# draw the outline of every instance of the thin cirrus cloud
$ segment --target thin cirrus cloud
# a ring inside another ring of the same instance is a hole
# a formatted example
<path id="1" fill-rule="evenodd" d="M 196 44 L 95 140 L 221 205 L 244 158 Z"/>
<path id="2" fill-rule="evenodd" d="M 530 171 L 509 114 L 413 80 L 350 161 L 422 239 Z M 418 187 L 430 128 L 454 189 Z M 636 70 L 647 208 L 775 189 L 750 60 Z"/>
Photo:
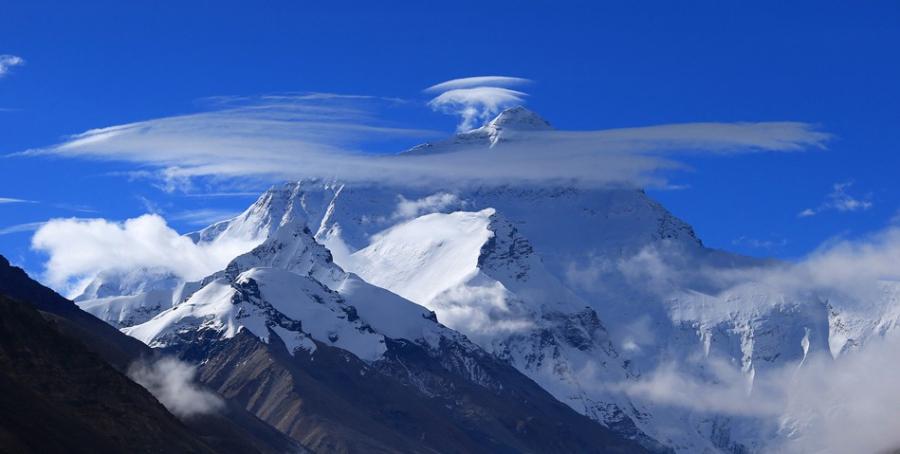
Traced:
<path id="1" fill-rule="evenodd" d="M 22 199 L 14 198 L 0 197 L 0 204 L 24 203 L 35 203 L 34 201 Z"/>
<path id="2" fill-rule="evenodd" d="M 169 220 L 185 222 L 190 225 L 199 226 L 205 226 L 237 216 L 241 212 L 237 211 L 224 209 L 204 208 L 200 209 L 186 210 L 185 211 L 174 213 L 168 216 Z"/>
<path id="3" fill-rule="evenodd" d="M 29 232 L 36 231 L 46 223 L 44 222 L 32 222 L 26 223 L 17 224 L 5 227 L 0 227 L 0 236 L 5 235 L 16 233 Z"/>
<path id="4" fill-rule="evenodd" d="M 797 151 L 824 147 L 830 136 L 805 122 L 693 123 L 591 131 L 507 131 L 509 139 L 488 151 L 485 143 L 477 141 L 453 143 L 441 153 L 379 154 L 366 151 L 401 141 L 411 144 L 439 136 L 435 131 L 393 126 L 379 120 L 371 103 L 350 97 L 294 95 L 227 101 L 214 110 L 93 129 L 73 136 L 60 144 L 14 154 L 19 157 L 54 156 L 135 163 L 135 175 L 158 177 L 170 190 L 187 189 L 198 178 L 235 181 L 312 178 L 332 178 L 347 182 L 374 182 L 402 185 L 516 184 L 542 184 L 561 181 L 585 186 L 628 185 L 666 187 L 665 172 L 684 167 L 676 158 L 681 153 L 730 154 L 757 151 Z"/>

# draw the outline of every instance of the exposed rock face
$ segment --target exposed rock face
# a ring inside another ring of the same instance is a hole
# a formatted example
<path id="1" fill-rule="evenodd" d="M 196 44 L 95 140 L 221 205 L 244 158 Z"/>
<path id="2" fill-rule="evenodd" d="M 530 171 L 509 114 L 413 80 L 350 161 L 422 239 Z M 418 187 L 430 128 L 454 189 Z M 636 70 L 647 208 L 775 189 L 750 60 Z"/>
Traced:
<path id="1" fill-rule="evenodd" d="M 29 278 L 21 269 L 10 266 L 7 260 L 0 255 L 0 407 L 0 451 L 22 453 L 105 453 L 135 452 L 140 453 L 184 452 L 189 453 L 268 453 L 306 452 L 302 447 L 229 401 L 221 413 L 194 416 L 181 422 L 167 411 L 149 392 L 125 376 L 124 371 L 132 362 L 157 356 L 147 346 L 119 332 L 78 308 L 74 304 Z"/>
<path id="2" fill-rule="evenodd" d="M 74 452 L 93 453 L 139 452 L 148 453 L 175 452 L 211 453 L 215 451 L 175 418 L 148 392 L 81 345 L 78 341 L 59 332 L 55 326 L 29 305 L 0 296 L 0 451 L 25 453 L 55 453 Z"/>

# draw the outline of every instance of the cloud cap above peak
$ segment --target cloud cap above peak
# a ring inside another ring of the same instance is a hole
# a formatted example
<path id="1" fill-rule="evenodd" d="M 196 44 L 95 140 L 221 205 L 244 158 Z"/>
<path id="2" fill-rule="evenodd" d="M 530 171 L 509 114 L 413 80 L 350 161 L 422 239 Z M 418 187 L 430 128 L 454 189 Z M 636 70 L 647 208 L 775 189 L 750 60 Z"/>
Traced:
<path id="1" fill-rule="evenodd" d="M 532 83 L 532 81 L 524 78 L 507 76 L 477 76 L 475 77 L 470 77 L 454 79 L 443 82 L 431 86 L 423 90 L 427 93 L 437 93 L 457 89 L 462 89 L 476 87 L 507 87 L 525 85 Z"/>
<path id="2" fill-rule="evenodd" d="M 478 76 L 450 80 L 437 84 L 425 89 L 425 93 L 440 93 L 427 104 L 436 111 L 459 116 L 461 120 L 456 129 L 461 132 L 473 129 L 488 121 L 504 109 L 523 104 L 527 93 L 509 88 L 530 83 L 530 80 L 518 77 L 502 76 Z"/>

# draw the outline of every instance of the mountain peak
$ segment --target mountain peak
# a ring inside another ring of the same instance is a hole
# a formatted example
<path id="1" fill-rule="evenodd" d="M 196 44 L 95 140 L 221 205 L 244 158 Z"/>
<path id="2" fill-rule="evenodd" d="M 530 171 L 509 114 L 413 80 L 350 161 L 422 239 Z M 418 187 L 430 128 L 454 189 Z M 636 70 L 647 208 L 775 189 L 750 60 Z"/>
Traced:
<path id="1" fill-rule="evenodd" d="M 458 133 L 447 140 L 437 142 L 420 144 L 403 152 L 405 154 L 420 155 L 450 152 L 458 150 L 460 146 L 466 147 L 486 145 L 492 148 L 500 142 L 508 141 L 519 132 L 546 131 L 554 129 L 551 124 L 536 113 L 522 106 L 517 106 L 503 110 L 494 118 L 478 128 Z"/>
<path id="2" fill-rule="evenodd" d="M 534 112 L 522 106 L 516 106 L 503 111 L 492 120 L 486 123 L 484 127 L 495 129 L 536 130 L 548 130 L 553 129 L 550 123 Z"/>

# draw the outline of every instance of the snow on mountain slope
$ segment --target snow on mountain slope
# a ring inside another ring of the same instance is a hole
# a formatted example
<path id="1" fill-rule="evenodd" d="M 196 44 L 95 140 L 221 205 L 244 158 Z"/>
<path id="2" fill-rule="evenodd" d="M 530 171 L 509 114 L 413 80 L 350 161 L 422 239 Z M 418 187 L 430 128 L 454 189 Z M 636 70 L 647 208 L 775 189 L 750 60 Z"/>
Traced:
<path id="1" fill-rule="evenodd" d="M 83 300 L 77 303 L 81 309 L 118 328 L 124 328 L 145 322 L 161 312 L 173 306 L 173 291 L 169 289 L 153 290 L 133 295 L 115 296 Z"/>
<path id="2" fill-rule="evenodd" d="M 208 320 L 225 333 L 240 320 L 235 314 L 214 309 L 251 281 L 279 280 L 280 284 L 259 284 L 261 293 L 285 285 L 304 295 L 302 281 L 247 273 L 274 268 L 321 283 L 339 297 L 333 308 L 352 306 L 376 335 L 416 340 L 430 346 L 447 332 L 433 329 L 433 315 L 426 309 L 410 310 L 403 296 L 436 312 L 438 319 L 517 368 L 574 409 L 624 434 L 652 443 L 642 432 L 680 452 L 763 452 L 773 438 L 786 435 L 781 428 L 756 419 L 678 408 L 622 391 L 653 374 L 661 365 L 679 364 L 681 373 L 700 382 L 716 383 L 715 366 L 720 361 L 738 368 L 749 389 L 767 373 L 802 362 L 811 354 L 826 353 L 835 357 L 895 328 L 900 318 L 900 284 L 885 282 L 866 302 L 838 293 L 795 292 L 753 281 L 754 272 L 773 263 L 705 248 L 691 228 L 641 191 L 627 188 L 535 187 L 495 186 L 438 189 L 343 184 L 331 181 L 308 180 L 273 187 L 242 215 L 190 235 L 196 242 L 257 235 L 270 239 L 203 282 L 209 295 L 189 286 L 172 304 L 189 297 L 197 304 L 179 309 L 191 327 Z M 407 153 L 449 153 L 462 146 L 483 145 L 486 152 L 551 126 L 527 109 L 511 109 L 479 129 L 455 135 L 449 140 L 415 147 Z M 133 304 L 90 306 L 121 327 L 145 317 L 142 307 L 159 307 L 137 298 Z M 279 337 L 299 336 L 258 308 L 252 294 L 242 314 L 256 314 L 256 335 L 265 340 L 269 325 Z M 325 325 L 347 322 L 336 309 Z M 327 335 L 303 332 L 312 340 L 332 342 Z M 177 326 L 181 316 L 168 315 L 166 326 Z M 370 359 L 376 350 L 360 350 L 360 354 Z M 208 304 L 198 319 L 191 314 Z M 746 283 L 733 278 L 747 273 Z"/>
<path id="3" fill-rule="evenodd" d="M 159 313 L 173 306 L 184 299 L 197 289 L 197 283 L 185 282 L 170 272 L 157 270 L 140 269 L 127 272 L 103 272 L 93 279 L 80 296 L 73 300 L 83 310 L 118 328 L 122 328 L 145 322 Z"/>
<path id="4" fill-rule="evenodd" d="M 404 153 L 415 155 L 422 154 L 445 153 L 457 151 L 461 147 L 468 147 L 480 145 L 492 147 L 502 142 L 515 139 L 517 133 L 552 130 L 553 128 L 548 122 L 535 113 L 520 106 L 507 109 L 481 127 L 459 133 L 449 139 L 434 143 L 427 143 L 415 146 Z"/>
<path id="5" fill-rule="evenodd" d="M 127 272 L 102 272 L 88 284 L 82 294 L 75 298 L 76 303 L 84 310 L 117 327 L 126 327 L 141 323 L 190 297 L 193 292 L 199 289 L 199 282 L 185 282 L 170 272 L 150 269 L 138 269 Z M 196 243 L 204 244 L 238 242 L 255 246 L 275 234 L 282 225 L 292 222 L 299 225 L 305 225 L 306 208 L 295 192 L 297 188 L 286 186 L 278 189 L 274 188 L 262 194 L 257 201 L 237 217 L 214 224 L 202 230 L 185 235 Z"/>
<path id="6" fill-rule="evenodd" d="M 99 298 L 104 298 L 125 295 L 132 295 L 157 290 L 170 289 L 176 287 L 179 283 L 179 279 L 171 272 L 164 270 L 141 268 L 124 272 L 103 271 L 89 283 L 78 297 L 73 300 L 77 302 Z"/>
<path id="7" fill-rule="evenodd" d="M 323 449 L 350 443 L 356 431 L 375 431 L 397 449 L 398 435 L 429 447 L 447 431 L 452 431 L 451 442 L 469 452 L 510 452 L 580 451 L 643 452 L 639 447 L 560 404 L 526 377 L 468 341 L 465 337 L 438 323 L 434 313 L 337 267 L 325 247 L 316 242 L 306 225 L 294 219 L 284 222 L 268 239 L 252 251 L 235 258 L 225 269 L 202 280 L 190 297 L 146 322 L 122 330 L 148 344 L 201 362 L 201 374 L 224 394 L 242 389 L 234 398 L 244 400 L 249 410 L 298 439 L 320 438 L 322 430 L 339 430 L 336 441 L 315 441 Z M 320 408 L 315 402 L 326 402 L 338 408 Z M 577 433 L 559 435 L 570 425 Z M 282 344 L 291 355 L 280 353 Z M 541 430 L 528 427 L 532 420 Z"/>
<path id="8" fill-rule="evenodd" d="M 439 318 L 450 327 L 464 333 L 484 348 L 513 365 L 538 383 L 561 401 L 628 436 L 654 444 L 638 430 L 629 413 L 632 405 L 627 398 L 601 391 L 590 391 L 597 384 L 584 381 L 585 373 L 592 380 L 619 382 L 628 378 L 630 369 L 611 342 L 609 334 L 596 312 L 547 271 L 529 243 L 510 223 L 492 209 L 478 211 L 428 214 L 400 224 L 374 237 L 369 246 L 349 256 L 342 265 L 372 283 L 392 290 L 436 312 Z"/>
<path id="9" fill-rule="evenodd" d="M 316 347 L 312 339 L 349 351 L 364 360 L 373 361 L 385 352 L 384 338 L 355 316 L 352 307 L 344 303 L 339 296 L 311 278 L 274 268 L 253 268 L 241 274 L 233 281 L 218 279 L 206 285 L 189 299 L 147 322 L 124 330 L 128 334 L 154 347 L 163 347 L 178 340 L 178 335 L 186 330 L 193 332 L 199 329 L 216 331 L 224 338 L 234 337 L 240 329 L 246 329 L 264 341 L 268 341 L 271 329 L 284 343 L 290 352 L 302 349 L 312 353 Z"/>
<path id="10" fill-rule="evenodd" d="M 388 288 L 409 299 L 417 301 L 431 301 L 439 294 L 464 282 L 476 274 L 479 251 L 492 235 L 488 227 L 489 219 L 494 210 L 488 209 L 478 213 L 458 212 L 450 214 L 429 214 L 394 227 L 376 236 L 370 246 L 353 254 L 345 266 L 349 270 L 355 272 L 376 285 Z"/>
<path id="11" fill-rule="evenodd" d="M 374 237 L 369 246 L 351 255 L 342 265 L 375 285 L 389 289 L 438 312 L 441 319 L 451 327 L 479 337 L 492 336 L 529 326 L 544 313 L 555 312 L 577 313 L 588 306 L 545 271 L 526 240 L 517 235 L 516 229 L 500 218 L 492 208 L 476 212 L 435 213 L 422 216 L 396 226 Z"/>
<path id="12" fill-rule="evenodd" d="M 509 362 L 564 402 L 581 412 L 625 434 L 651 443 L 641 432 L 685 451 L 718 450 L 709 438 L 729 422 L 692 421 L 689 413 L 655 406 L 614 391 L 604 384 L 618 384 L 639 378 L 642 369 L 633 365 L 637 351 L 649 348 L 644 339 L 638 339 L 630 346 L 618 339 L 624 351 L 618 349 L 596 307 L 610 313 L 614 307 L 595 300 L 593 307 L 547 270 L 528 238 L 494 209 L 489 208 L 476 212 L 433 213 L 400 223 L 372 237 L 370 245 L 346 257 L 339 263 L 373 284 L 387 288 L 435 311 L 448 326 L 464 333 L 484 348 Z M 660 348 L 647 363 L 657 364 L 663 357 L 689 357 L 701 346 L 693 319 L 684 318 L 665 321 L 647 319 L 645 331 L 658 331 L 655 326 L 666 323 L 677 346 L 667 353 Z M 653 314 L 647 304 L 633 303 L 631 313 Z M 779 333 L 778 325 L 759 329 L 768 333 Z M 728 349 L 726 355 L 754 353 Z M 730 347 L 734 329 L 729 329 L 726 342 Z M 675 431 L 660 431 L 659 427 L 681 427 Z M 724 443 L 731 443 L 731 435 L 726 435 Z M 778 346 L 779 335 L 774 335 L 774 345 Z M 716 338 L 712 345 L 719 346 L 721 339 Z M 664 317 L 664 308 L 655 308 Z"/>
<path id="13" fill-rule="evenodd" d="M 233 338 L 242 328 L 248 330 L 263 341 L 269 341 L 270 330 L 282 340 L 291 352 L 301 349 L 311 352 L 315 350 L 315 341 L 346 350 L 366 361 L 376 361 L 385 351 L 385 337 L 415 341 L 425 346 L 435 347 L 444 339 L 468 345 L 464 338 L 436 323 L 434 314 L 384 289 L 377 288 L 342 270 L 334 264 L 328 251 L 314 240 L 306 226 L 294 220 L 286 222 L 257 248 L 234 259 L 225 269 L 206 278 L 196 285 L 200 288 L 181 302 L 142 323 L 125 328 L 124 332 L 154 347 L 163 347 L 179 342 L 199 331 L 211 332 L 223 339 Z"/>

